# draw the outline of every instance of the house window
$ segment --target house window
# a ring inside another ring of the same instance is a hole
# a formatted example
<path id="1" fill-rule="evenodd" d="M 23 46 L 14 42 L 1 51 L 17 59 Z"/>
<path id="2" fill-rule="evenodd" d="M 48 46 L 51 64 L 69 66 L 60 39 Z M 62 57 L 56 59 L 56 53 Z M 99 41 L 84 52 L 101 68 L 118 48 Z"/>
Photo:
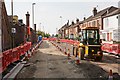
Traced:
<path id="1" fill-rule="evenodd" d="M 95 27 L 97 27 L 97 21 L 94 21 Z"/>
<path id="2" fill-rule="evenodd" d="M 86 27 L 85 23 L 84 26 L 85 27 Z"/>
<path id="3" fill-rule="evenodd" d="M 93 27 L 95 27 L 95 21 L 93 21 L 92 24 Z"/>
<path id="4" fill-rule="evenodd" d="M 87 27 L 89 27 L 89 23 L 87 21 Z"/>
<path id="5" fill-rule="evenodd" d="M 68 34 L 68 30 L 66 30 L 66 34 Z"/>
<path id="6" fill-rule="evenodd" d="M 82 24 L 82 27 L 84 27 L 84 24 Z"/>
<path id="7" fill-rule="evenodd" d="M 91 23 L 89 21 L 89 27 L 91 27 Z"/>
<path id="8" fill-rule="evenodd" d="M 101 26 L 100 25 L 99 20 L 97 20 L 97 27 Z"/>

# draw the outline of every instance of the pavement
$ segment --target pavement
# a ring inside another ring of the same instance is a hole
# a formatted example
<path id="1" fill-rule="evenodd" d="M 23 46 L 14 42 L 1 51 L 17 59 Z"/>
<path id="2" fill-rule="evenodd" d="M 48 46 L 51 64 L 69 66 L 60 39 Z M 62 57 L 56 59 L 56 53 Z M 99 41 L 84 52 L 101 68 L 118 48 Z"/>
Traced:
<path id="1" fill-rule="evenodd" d="M 66 55 L 62 52 L 60 51 L 54 46 L 49 42 L 47 41 L 43 41 L 43 42 L 40 46 L 35 52 L 33 56 L 31 57 L 27 63 L 30 65 L 28 65 L 26 64 L 16 77 L 16 79 L 23 78 L 74 78 L 91 80 L 96 79 L 94 80 L 98 79 L 98 78 L 107 80 L 108 74 L 108 72 L 107 72 L 100 67 L 91 63 L 90 61 L 81 60 L 79 65 L 75 64 L 75 61 L 71 59 L 69 59 L 68 60 L 67 55 Z M 71 51 L 73 50 L 71 49 L 70 49 Z"/>

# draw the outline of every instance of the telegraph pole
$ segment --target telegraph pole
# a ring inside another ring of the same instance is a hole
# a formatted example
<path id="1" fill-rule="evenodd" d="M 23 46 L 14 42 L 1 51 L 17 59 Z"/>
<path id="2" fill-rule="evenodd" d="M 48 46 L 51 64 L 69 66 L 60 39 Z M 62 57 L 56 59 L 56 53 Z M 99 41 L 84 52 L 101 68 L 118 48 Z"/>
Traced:
<path id="1" fill-rule="evenodd" d="M 13 27 L 13 0 L 11 0 L 11 26 L 12 38 L 12 48 L 14 48 L 14 31 L 15 29 Z"/>
<path id="2" fill-rule="evenodd" d="M 2 40 L 2 1 L 0 1 L 0 17 L 1 15 L 0 20 L 0 53 L 2 52 L 2 48 L 3 47 L 2 43 L 3 45 Z"/>

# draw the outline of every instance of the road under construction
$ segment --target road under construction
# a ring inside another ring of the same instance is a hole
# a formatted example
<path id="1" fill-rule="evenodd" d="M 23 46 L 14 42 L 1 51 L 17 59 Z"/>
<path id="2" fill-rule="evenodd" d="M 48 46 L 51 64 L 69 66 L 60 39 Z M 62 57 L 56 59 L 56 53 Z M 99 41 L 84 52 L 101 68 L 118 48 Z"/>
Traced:
<path id="1" fill-rule="evenodd" d="M 119 80 L 120 78 L 120 58 L 117 57 L 113 55 L 107 53 L 103 53 L 103 55 L 100 59 L 100 61 L 96 61 L 92 59 L 85 58 L 83 57 L 82 61 L 81 58 L 79 49 L 78 45 L 76 48 L 74 44 L 79 44 L 79 41 L 70 40 L 64 39 L 62 39 L 58 41 L 57 40 L 56 38 L 52 38 L 44 39 L 38 43 L 32 45 L 29 39 L 30 35 L 29 19 L 29 15 L 28 11 L 26 15 L 27 19 L 26 21 L 27 23 L 27 27 L 24 27 L 28 29 L 27 34 L 27 36 L 28 40 L 16 47 L 11 49 L 11 41 L 12 41 L 10 37 L 9 31 L 7 31 L 9 27 L 8 26 L 7 16 L 4 3 L 3 5 L 2 3 L 3 9 L 0 6 L 0 10 L 3 10 L 4 13 L 0 14 L 4 19 L 2 20 L 2 17 L 0 22 L 4 21 L 4 24 L 7 24 L 1 26 L 5 26 L 2 29 L 5 30 L 3 34 L 4 34 L 5 38 L 7 37 L 9 39 L 5 39 L 1 40 L 2 36 L 1 36 L 1 27 L 0 30 L 0 39 L 2 43 L 0 43 L 0 45 L 2 44 L 6 44 L 3 46 L 4 50 L 0 47 L 0 51 L 3 51 L 1 55 L 0 53 L 0 66 L 0 72 L 2 75 L 2 79 L 4 80 L 12 78 L 13 79 L 30 78 L 34 79 L 32 78 L 82 78 L 91 80 L 100 78 L 101 79 L 106 79 L 104 80 L 112 79 Z M 31 37 L 31 41 L 33 39 L 34 41 L 32 42 L 37 42 L 35 36 L 37 34 L 33 34 L 34 37 Z M 83 40 L 83 43 L 88 44 L 88 41 Z M 90 53 L 86 50 L 85 50 L 86 54 L 88 54 Z M 100 41 L 100 39 L 96 40 L 98 41 L 93 41 L 96 42 L 96 43 Z M 85 46 L 87 47 L 84 49 L 88 49 L 89 46 Z M 23 42 L 24 40 L 25 34 L 24 36 L 23 34 Z M 100 46 L 99 49 L 102 53 L 101 48 Z M 21 42 L 22 39 L 18 36 Z M 93 52 L 96 50 L 94 49 L 95 50 L 90 50 Z M 106 49 L 106 46 L 104 46 L 104 49 Z M 119 48 L 115 48 L 117 49 L 117 53 Z M 88 34 L 87 32 L 86 35 Z"/>
<path id="2" fill-rule="evenodd" d="M 55 42 L 57 41 L 50 41 L 46 40 L 41 43 L 41 45 L 37 48 L 39 49 L 34 50 L 33 54 L 30 58 L 17 75 L 16 77 L 17 79 L 22 78 L 82 78 L 91 80 L 93 79 L 102 78 L 106 80 L 108 79 L 110 75 L 109 75 L 112 70 L 112 75 L 116 80 L 120 78 L 119 73 L 120 75 L 119 69 L 120 63 L 120 59 L 113 55 L 110 55 L 106 53 L 104 53 L 104 57 L 103 57 L 102 61 L 96 62 L 97 61 L 85 60 L 80 60 L 78 64 L 77 60 L 76 62 L 77 58 L 73 55 L 73 45 L 65 43 L 60 42 L 60 43 Z M 70 54 L 70 55 L 67 54 L 71 53 Z"/>

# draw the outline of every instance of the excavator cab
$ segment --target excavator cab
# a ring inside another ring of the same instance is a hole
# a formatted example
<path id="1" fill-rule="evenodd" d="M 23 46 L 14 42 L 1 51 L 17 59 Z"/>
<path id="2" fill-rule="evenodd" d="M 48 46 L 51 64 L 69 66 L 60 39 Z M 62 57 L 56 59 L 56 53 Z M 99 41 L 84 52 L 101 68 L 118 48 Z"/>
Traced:
<path id="1" fill-rule="evenodd" d="M 81 41 L 84 45 L 100 45 L 99 31 L 98 29 L 87 29 L 80 31 L 82 32 Z"/>

